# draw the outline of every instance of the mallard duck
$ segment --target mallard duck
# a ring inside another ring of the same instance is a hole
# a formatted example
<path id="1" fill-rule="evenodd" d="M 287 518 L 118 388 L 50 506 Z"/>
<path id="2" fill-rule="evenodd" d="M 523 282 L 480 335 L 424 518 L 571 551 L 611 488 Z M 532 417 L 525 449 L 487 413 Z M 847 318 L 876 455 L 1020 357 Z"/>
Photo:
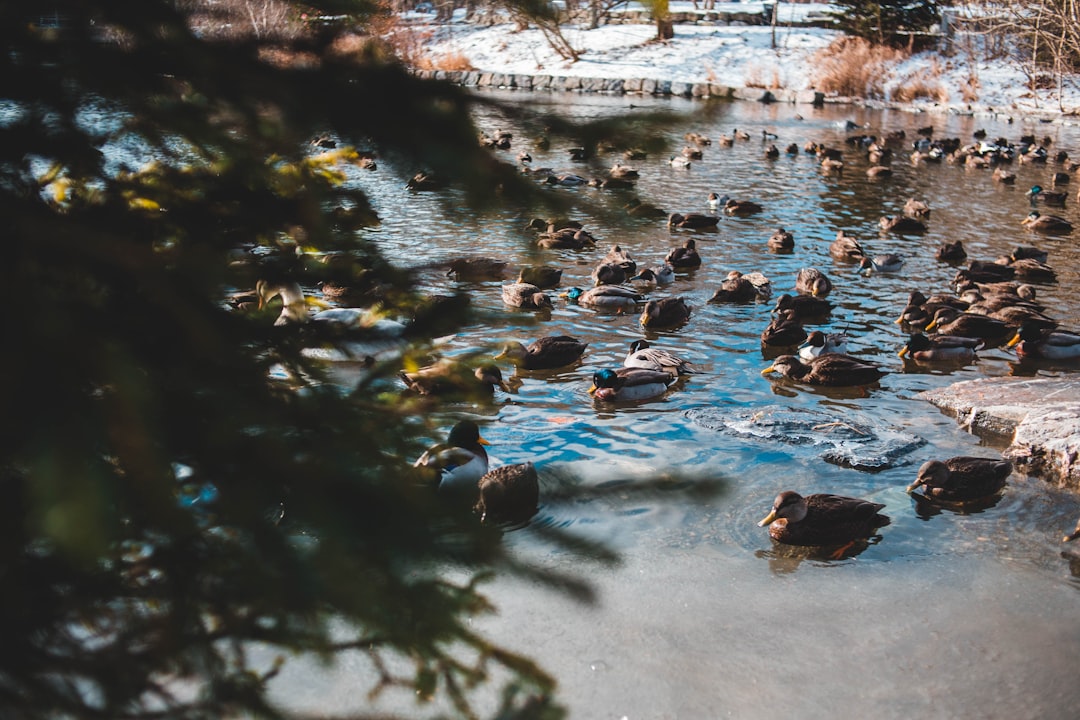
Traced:
<path id="1" fill-rule="evenodd" d="M 747 303 L 763 298 L 767 298 L 768 294 L 763 293 L 750 277 L 734 270 L 729 272 L 727 276 L 709 300 L 710 303 Z M 771 293 L 771 286 L 767 286 L 769 295 Z M 767 285 L 768 280 L 762 276 Z"/>
<path id="2" fill-rule="evenodd" d="M 423 396 L 479 397 L 492 395 L 496 386 L 507 392 L 500 368 L 494 365 L 483 365 L 475 368 L 453 361 L 446 361 L 412 372 L 403 371 L 398 374 L 409 390 Z"/>
<path id="3" fill-rule="evenodd" d="M 764 350 L 767 348 L 780 349 L 795 348 L 806 340 L 807 333 L 802 324 L 789 310 L 780 313 L 770 321 L 769 325 L 762 331 L 760 339 Z"/>
<path id="4" fill-rule="evenodd" d="M 895 216 L 884 216 L 880 218 L 879 225 L 882 231 L 900 234 L 923 234 L 927 232 L 927 226 L 921 220 L 903 215 Z"/>
<path id="5" fill-rule="evenodd" d="M 946 335 L 928 336 L 920 333 L 916 333 L 911 335 L 897 355 L 902 358 L 909 357 L 916 362 L 933 363 L 951 363 L 968 364 L 974 360 L 976 351 L 982 347 L 982 340 L 974 338 Z"/>
<path id="6" fill-rule="evenodd" d="M 675 279 L 675 273 L 674 269 L 669 263 L 665 263 L 655 268 L 646 268 L 629 280 L 634 281 L 639 281 L 651 286 L 664 286 L 672 284 Z"/>
<path id="7" fill-rule="evenodd" d="M 936 331 L 940 334 L 982 339 L 986 347 L 996 347 L 1007 341 L 1015 332 L 1016 327 L 990 316 L 962 312 L 954 308 L 942 307 L 935 312 L 933 319 L 926 327 L 927 331 Z"/>
<path id="8" fill-rule="evenodd" d="M 652 218 L 667 217 L 668 213 L 663 209 L 654 205 L 642 202 L 640 199 L 634 198 L 623 206 L 629 215 L 636 217 L 645 217 Z"/>
<path id="9" fill-rule="evenodd" d="M 1007 348 L 1015 348 L 1018 357 L 1023 358 L 1054 360 L 1075 360 L 1080 359 L 1080 334 L 1070 331 L 1054 329 L 1042 329 L 1032 324 L 1026 323 L 1021 325 L 1015 334 L 1007 343 Z"/>
<path id="10" fill-rule="evenodd" d="M 828 333 L 818 330 L 814 330 L 808 334 L 805 341 L 797 348 L 800 359 L 807 362 L 811 362 L 816 358 L 824 354 L 832 353 L 847 354 L 847 348 L 848 336 L 843 333 Z"/>
<path id="11" fill-rule="evenodd" d="M 666 255 L 665 262 L 678 270 L 686 270 L 698 268 L 702 265 L 702 260 L 696 249 L 696 241 L 692 238 L 688 238 L 683 247 L 674 248 Z"/>
<path id="12" fill-rule="evenodd" d="M 866 362 L 845 354 L 830 353 L 820 355 L 813 360 L 805 363 L 796 355 L 782 355 L 774 359 L 771 366 L 761 371 L 762 375 L 775 372 L 794 380 L 813 385 L 837 387 L 869 385 L 876 382 L 887 373 L 877 365 Z"/>
<path id="13" fill-rule="evenodd" d="M 1046 234 L 1068 234 L 1072 232 L 1073 228 L 1072 224 L 1063 218 L 1053 215 L 1045 215 L 1041 214 L 1037 211 L 1033 211 L 1024 218 L 1024 220 L 1020 223 L 1030 230 Z"/>
<path id="14" fill-rule="evenodd" d="M 603 285 L 617 285 L 623 283 L 627 280 L 627 272 L 621 265 L 614 263 L 605 261 L 601 261 L 590 273 L 590 277 L 596 286 Z"/>
<path id="15" fill-rule="evenodd" d="M 904 204 L 902 212 L 906 216 L 918 219 L 924 219 L 929 218 L 931 210 L 928 204 L 924 201 L 918 200 L 914 198 L 909 198 Z"/>
<path id="16" fill-rule="evenodd" d="M 529 370 L 550 369 L 563 367 L 577 361 L 587 348 L 587 344 L 569 336 L 543 336 L 532 342 L 528 347 L 517 341 L 507 343 L 496 359 L 509 358 L 516 366 Z"/>
<path id="17" fill-rule="evenodd" d="M 555 185 L 569 187 L 575 187 L 589 184 L 589 179 L 577 174 L 569 173 L 567 174 L 552 174 L 547 176 L 545 183 L 551 185 Z"/>
<path id="18" fill-rule="evenodd" d="M 869 538 L 878 528 L 889 524 L 890 518 L 879 513 L 886 505 L 861 499 L 831 494 L 812 494 L 805 497 L 793 491 L 784 491 L 775 498 L 771 512 L 757 524 L 762 527 L 768 526 L 770 537 L 785 544 L 808 546 L 844 545 Z"/>
<path id="19" fill-rule="evenodd" d="M 668 297 L 659 299 L 652 299 L 647 302 L 640 317 L 640 324 L 646 328 L 673 328 L 681 325 L 688 321 L 692 310 L 683 297 Z"/>
<path id="20" fill-rule="evenodd" d="M 440 491 L 463 492 L 475 492 L 479 481 L 488 471 L 489 458 L 483 446 L 490 445 L 480 434 L 478 426 L 472 420 L 462 420 L 452 427 L 446 442 L 433 446 L 423 453 L 414 463 L 414 467 L 431 469 L 436 473 L 435 481 Z"/>
<path id="21" fill-rule="evenodd" d="M 554 288 L 560 284 L 563 270 L 550 266 L 525 266 L 520 269 L 517 281 L 519 283 L 526 283 L 534 285 L 540 288 Z"/>
<path id="22" fill-rule="evenodd" d="M 637 265 L 630 253 L 617 244 L 612 246 L 601 262 L 617 265 L 624 271 L 627 276 L 633 275 L 637 269 Z"/>
<path id="23" fill-rule="evenodd" d="M 553 305 L 551 298 L 535 285 L 528 283 L 519 282 L 502 285 L 501 293 L 503 302 L 512 307 L 524 309 L 551 309 Z"/>
<path id="24" fill-rule="evenodd" d="M 1026 282 L 1049 283 L 1056 282 L 1057 276 L 1056 271 L 1043 261 L 1035 258 L 1027 258 L 1013 259 L 1009 257 L 999 258 L 999 264 L 1005 264 L 1013 269 L 1015 278 Z"/>
<path id="25" fill-rule="evenodd" d="M 1008 258 L 1012 261 L 1017 261 L 1025 259 L 1033 259 L 1043 263 L 1047 262 L 1049 255 L 1048 251 L 1031 246 L 1018 245 L 1010 254 Z"/>
<path id="26" fill-rule="evenodd" d="M 633 188 L 635 182 L 633 179 L 617 177 L 595 177 L 589 180 L 589 186 L 604 189 L 615 189 L 617 190 Z"/>
<path id="27" fill-rule="evenodd" d="M 643 302 L 644 297 L 632 289 L 616 285 L 601 285 L 585 291 L 575 287 L 560 295 L 572 302 L 602 310 L 621 312 L 636 310 L 638 303 Z"/>
<path id="28" fill-rule="evenodd" d="M 620 161 L 616 160 L 612 167 L 608 170 L 608 176 L 613 178 L 630 179 L 636 179 L 640 177 L 640 172 L 636 169 L 632 167 L 624 165 Z"/>
<path id="29" fill-rule="evenodd" d="M 926 499 L 954 502 L 965 502 L 983 499 L 996 493 L 1004 487 L 1007 477 L 1012 473 L 1012 464 L 1006 460 L 967 456 L 956 456 L 943 461 L 931 460 L 924 463 L 919 469 L 916 479 L 906 488 L 906 492 L 912 493 L 918 488 L 923 488 L 922 494 Z"/>
<path id="30" fill-rule="evenodd" d="M 782 227 L 777 227 L 767 240 L 767 247 L 775 252 L 789 252 L 793 250 L 795 245 L 793 234 Z"/>
<path id="31" fill-rule="evenodd" d="M 490 257 L 466 257 L 451 260 L 447 265 L 448 269 L 445 275 L 452 276 L 459 280 L 472 280 L 503 279 L 508 262 Z"/>
<path id="32" fill-rule="evenodd" d="M 685 214 L 673 213 L 668 218 L 668 228 L 692 229 L 696 230 L 709 229 L 715 229 L 719 221 L 719 217 L 697 213 L 689 213 Z"/>
<path id="33" fill-rule="evenodd" d="M 803 267 L 797 273 L 795 283 L 795 288 L 797 293 L 811 296 L 819 298 L 823 298 L 831 292 L 833 286 L 831 281 L 823 271 L 813 267 Z"/>
<path id="34" fill-rule="evenodd" d="M 858 240 L 853 236 L 847 234 L 842 230 L 838 230 L 835 240 L 830 245 L 829 252 L 832 257 L 837 260 L 847 262 L 860 262 L 865 256 L 865 252 Z"/>
<path id="35" fill-rule="evenodd" d="M 532 462 L 499 466 L 489 471 L 479 479 L 478 485 L 479 499 L 473 509 L 481 515 L 481 522 L 510 523 L 518 523 L 526 521 L 537 512 L 539 503 L 539 484 L 537 470 Z"/>
<path id="36" fill-rule="evenodd" d="M 656 397 L 663 394 L 676 381 L 677 377 L 669 373 L 647 369 L 622 367 L 614 370 L 604 369 L 596 371 L 593 375 L 589 394 L 602 401 L 635 401 Z"/>
<path id="37" fill-rule="evenodd" d="M 699 160 L 703 158 L 703 152 L 701 149 L 689 146 L 685 146 L 680 152 L 680 155 L 684 158 L 692 160 Z"/>
<path id="38" fill-rule="evenodd" d="M 792 317 L 802 322 L 822 319 L 830 313 L 833 306 L 830 301 L 810 295 L 792 295 L 785 293 L 778 298 L 774 308 L 774 312 L 788 311 Z"/>
<path id="39" fill-rule="evenodd" d="M 733 216 L 745 217 L 763 212 L 763 207 L 757 202 L 746 200 L 737 200 L 733 198 L 728 198 L 723 204 L 723 210 L 725 214 Z"/>
<path id="40" fill-rule="evenodd" d="M 1043 330 L 1053 330 L 1059 325 L 1058 321 L 1033 308 L 1018 304 L 1009 304 L 986 313 L 991 317 L 995 318 L 1015 327 L 1026 325 Z M 973 305 L 967 312 L 977 313 L 983 310 L 977 305 Z"/>
<path id="41" fill-rule="evenodd" d="M 1039 201 L 1046 205 L 1061 207 L 1065 205 L 1068 193 L 1064 192 L 1051 192 L 1047 191 L 1039 185 L 1034 185 L 1025 193 L 1029 200 L 1031 205 L 1035 206 Z"/>
<path id="42" fill-rule="evenodd" d="M 580 228 L 562 228 L 558 229 L 552 229 L 539 235 L 536 241 L 538 247 L 546 249 L 572 249 L 577 250 L 595 247 L 597 240 L 587 231 Z"/>
<path id="43" fill-rule="evenodd" d="M 870 273 L 894 273 L 899 272 L 904 263 L 903 257 L 895 253 L 889 253 L 872 256 L 864 256 L 859 264 L 861 270 L 865 270 Z"/>
<path id="44" fill-rule="evenodd" d="M 960 239 L 953 242 L 946 242 L 939 246 L 935 253 L 935 259 L 943 262 L 956 263 L 962 262 L 967 259 L 967 254 Z"/>
<path id="45" fill-rule="evenodd" d="M 631 343 L 630 349 L 623 363 L 624 367 L 631 368 L 639 368 L 668 373 L 675 376 L 694 373 L 692 366 L 688 361 L 666 350 L 652 347 L 646 340 L 637 340 Z"/>

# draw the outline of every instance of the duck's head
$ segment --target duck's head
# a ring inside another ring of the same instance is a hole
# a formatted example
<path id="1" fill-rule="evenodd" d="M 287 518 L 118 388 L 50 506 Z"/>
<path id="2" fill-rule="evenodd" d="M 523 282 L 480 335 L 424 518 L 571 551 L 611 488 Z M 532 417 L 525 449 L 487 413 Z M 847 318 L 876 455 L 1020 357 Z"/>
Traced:
<path id="1" fill-rule="evenodd" d="M 564 298 L 572 302 L 577 302 L 580 297 L 585 293 L 581 288 L 573 287 L 564 293 L 560 294 L 560 297 Z"/>
<path id="2" fill-rule="evenodd" d="M 491 444 L 483 438 L 476 423 L 470 420 L 462 420 L 452 428 L 448 437 L 448 444 L 454 447 L 459 447 L 467 449 L 475 449 L 479 446 Z"/>
<path id="3" fill-rule="evenodd" d="M 506 343 L 500 353 L 495 356 L 495 359 L 509 359 L 515 361 L 524 359 L 527 355 L 527 349 L 522 343 L 515 341 L 511 341 Z"/>
<path id="4" fill-rule="evenodd" d="M 673 213 L 669 215 L 668 221 L 668 225 L 671 226 L 678 224 L 684 220 L 684 216 L 679 213 Z"/>
<path id="5" fill-rule="evenodd" d="M 784 491 L 775 498 L 772 508 L 768 515 L 758 523 L 759 527 L 764 527 L 779 519 L 783 519 L 793 522 L 798 522 L 805 518 L 808 509 L 806 499 L 794 491 Z"/>
<path id="6" fill-rule="evenodd" d="M 646 268 L 636 275 L 630 278 L 630 280 L 640 280 L 650 282 L 656 282 L 658 278 L 655 272 L 651 269 Z"/>
<path id="7" fill-rule="evenodd" d="M 1023 322 L 1015 334 L 1005 346 L 1011 349 L 1023 341 L 1033 342 L 1039 340 L 1042 336 L 1043 332 L 1038 325 L 1028 322 Z"/>
<path id="8" fill-rule="evenodd" d="M 907 487 L 905 491 L 910 493 L 920 486 L 927 485 L 938 487 L 945 485 L 949 479 L 950 471 L 946 463 L 938 460 L 930 460 L 923 464 L 919 470 L 916 479 Z"/>
<path id="9" fill-rule="evenodd" d="M 636 340 L 631 343 L 630 349 L 631 353 L 635 353 L 641 350 L 646 349 L 650 347 L 650 345 L 647 341 L 642 339 L 643 340 Z"/>
<path id="10" fill-rule="evenodd" d="M 1026 195 L 1030 197 L 1034 197 L 1043 192 L 1043 188 L 1038 184 L 1032 186 L 1026 194 Z"/>
<path id="11" fill-rule="evenodd" d="M 924 335 L 920 333 L 915 333 L 910 336 L 908 340 L 898 353 L 899 357 L 903 358 L 910 353 L 930 349 L 932 345 L 931 341 Z"/>
<path id="12" fill-rule="evenodd" d="M 484 384 L 499 388 L 505 392 L 510 392 L 503 379 L 501 371 L 496 365 L 490 364 L 477 367 L 474 372 L 477 379 Z"/>
<path id="13" fill-rule="evenodd" d="M 799 378 L 806 374 L 811 368 L 802 362 L 794 355 L 781 355 L 774 359 L 772 365 L 762 370 L 760 374 L 764 375 L 775 372 L 787 377 L 795 378 Z"/>
<path id="14" fill-rule="evenodd" d="M 616 372 L 610 369 L 602 369 L 594 372 L 592 379 L 592 385 L 588 391 L 590 395 L 595 394 L 598 390 L 605 389 L 616 389 L 621 383 L 621 379 Z"/>

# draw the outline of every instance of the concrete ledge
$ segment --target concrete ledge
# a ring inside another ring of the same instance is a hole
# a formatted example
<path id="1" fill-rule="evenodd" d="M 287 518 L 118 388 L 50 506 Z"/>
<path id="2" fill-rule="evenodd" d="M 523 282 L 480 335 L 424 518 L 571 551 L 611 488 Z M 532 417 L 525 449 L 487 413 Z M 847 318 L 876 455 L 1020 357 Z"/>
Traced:
<path id="1" fill-rule="evenodd" d="M 1062 487 L 1080 490 L 1080 379 L 1064 378 L 1007 378 L 982 379 L 957 383 L 944 388 L 923 392 L 918 396 L 957 418 L 960 423 L 977 434 L 1008 439 L 1009 445 L 1002 455 L 1014 462 L 1018 471 L 1033 476 L 1041 477 Z"/>

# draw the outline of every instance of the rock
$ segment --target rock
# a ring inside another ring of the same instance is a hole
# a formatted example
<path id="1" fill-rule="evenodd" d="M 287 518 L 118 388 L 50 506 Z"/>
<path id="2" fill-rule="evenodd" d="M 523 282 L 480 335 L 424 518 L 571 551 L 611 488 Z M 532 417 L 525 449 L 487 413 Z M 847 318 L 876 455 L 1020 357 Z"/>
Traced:
<path id="1" fill-rule="evenodd" d="M 784 408 L 779 406 L 767 406 L 754 409 L 734 410 L 727 408 L 695 408 L 686 412 L 687 417 L 699 426 L 742 437 L 799 445 L 809 445 L 821 448 L 821 457 L 827 462 L 860 470 L 874 472 L 903 464 L 905 456 L 926 443 L 924 439 L 897 429 L 876 427 L 853 413 L 833 414 L 817 410 Z"/>
<path id="2" fill-rule="evenodd" d="M 1080 384 L 1080 379 L 1066 378 L 1033 378 L 999 377 L 960 382 L 943 388 L 923 392 L 918 396 L 954 416 L 961 424 L 979 435 L 989 435 L 1007 438 L 1010 443 L 1003 456 L 1013 461 L 1019 472 L 1043 478 L 1064 487 L 1080 489 Z"/>

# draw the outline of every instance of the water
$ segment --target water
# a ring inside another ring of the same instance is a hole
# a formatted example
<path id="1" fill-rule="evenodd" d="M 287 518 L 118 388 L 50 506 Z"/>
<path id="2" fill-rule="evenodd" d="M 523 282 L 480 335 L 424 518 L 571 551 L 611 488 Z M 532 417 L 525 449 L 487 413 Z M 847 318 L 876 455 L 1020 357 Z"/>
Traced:
<path id="1" fill-rule="evenodd" d="M 544 334 L 570 334 L 590 344 L 582 364 L 561 371 L 516 374 L 514 392 L 483 408 L 457 408 L 446 416 L 477 415 L 496 464 L 533 460 L 542 469 L 542 508 L 530 526 L 505 536 L 512 549 L 546 568 L 590 580 L 599 596 L 591 607 L 517 580 L 500 580 L 488 588 L 500 614 L 475 620 L 474 628 L 506 646 L 529 654 L 556 677 L 573 718 L 739 718 L 779 711 L 797 717 L 1069 717 L 1080 703 L 1080 561 L 1063 554 L 1059 538 L 1080 517 L 1080 498 L 1015 474 L 999 503 L 973 514 L 919 512 L 904 489 L 923 460 L 961 454 L 996 456 L 1001 447 L 968 434 L 915 394 L 961 380 L 1026 372 L 1053 376 L 1067 369 L 1019 367 L 1009 350 L 982 351 L 976 364 L 961 369 L 906 372 L 896 354 L 906 336 L 894 322 L 910 291 L 945 292 L 956 269 L 933 259 L 939 243 L 961 239 L 971 259 L 990 260 L 1023 243 L 1047 249 L 1060 281 L 1038 288 L 1040 299 L 1066 328 L 1080 327 L 1076 238 L 1033 236 L 1018 224 L 1030 208 L 1023 192 L 1035 182 L 1047 187 L 1055 165 L 1015 165 L 1016 187 L 996 185 L 990 172 L 943 164 L 914 167 L 900 151 L 889 179 L 867 180 L 865 158 L 843 143 L 847 135 L 934 126 L 936 136 L 969 139 L 976 128 L 1016 141 L 1029 131 L 1080 157 L 1080 127 L 843 108 L 567 95 L 509 95 L 582 117 L 625 114 L 634 105 L 686 113 L 667 132 L 676 152 L 688 130 L 715 138 L 738 127 L 752 136 L 728 149 L 712 144 L 688 171 L 673 169 L 659 153 L 631 164 L 642 173 L 634 192 L 562 187 L 548 190 L 579 203 L 572 213 L 602 240 L 594 252 L 532 250 L 526 213 L 506 209 L 477 220 L 457 209 L 454 193 L 410 193 L 385 169 L 357 176 L 384 222 L 368 234 L 392 258 L 407 265 L 476 253 L 510 259 L 512 274 L 521 264 L 542 263 L 564 267 L 562 289 L 589 285 L 589 271 L 614 242 L 631 251 L 641 266 L 654 265 L 691 234 L 669 231 L 662 220 L 626 220 L 621 207 L 631 195 L 678 212 L 706 212 L 709 191 L 759 201 L 766 211 L 749 219 L 722 217 L 718 233 L 695 234 L 705 265 L 658 294 L 681 294 L 695 307 L 689 324 L 676 330 L 643 333 L 650 341 L 690 358 L 700 371 L 663 398 L 630 406 L 595 405 L 586 391 L 594 369 L 619 366 L 631 341 L 643 336 L 636 315 L 604 315 L 560 301 L 548 320 L 503 306 L 497 281 L 458 284 L 435 271 L 420 278 L 429 291 L 466 290 L 483 320 L 440 342 L 437 352 L 450 357 Z M 884 364 L 891 373 L 869 391 L 814 389 L 764 378 L 759 336 L 769 320 L 771 305 L 727 306 L 705 304 L 729 270 L 762 271 L 772 279 L 776 295 L 793 291 L 795 273 L 803 266 L 817 266 L 833 279 L 836 309 L 823 329 L 848 331 L 852 354 Z M 728 435 L 691 421 L 695 411 L 745 416 L 772 407 L 820 412 L 915 436 L 923 443 L 893 466 L 873 474 L 825 462 L 818 447 Z M 839 561 L 800 557 L 774 545 L 757 523 L 781 489 L 854 495 L 884 503 L 892 522 L 864 551 Z M 341 711 L 367 706 L 354 684 L 370 677 L 370 668 L 356 657 L 332 671 L 299 661 L 284 672 L 274 691 L 291 705 Z M 658 473 L 730 480 L 726 494 L 707 501 L 660 492 L 561 493 L 560 482 L 599 487 Z M 854 233 L 872 253 L 899 252 L 907 259 L 901 274 L 867 276 L 830 258 L 827 248 L 839 229 Z M 536 530 L 551 526 L 603 541 L 623 556 L 613 569 L 549 547 Z M 909 196 L 926 200 L 933 208 L 928 235 L 914 238 L 878 234 L 879 216 L 898 214 Z M 528 147 L 536 165 L 593 176 L 613 164 L 614 153 L 598 158 L 594 172 L 568 160 L 565 143 L 540 152 L 519 136 L 507 158 Z M 841 177 L 825 177 L 802 147 L 809 140 L 844 149 L 847 167 Z M 764 160 L 763 128 L 800 147 L 799 155 Z M 765 240 L 778 225 L 793 231 L 797 247 L 790 256 L 770 253 Z M 411 697 L 388 698 L 388 708 L 410 709 Z M 485 116 L 481 129 L 508 127 L 501 118 Z M 1076 201 L 1059 213 L 1080 224 Z M 846 131 L 846 119 L 869 128 Z"/>

